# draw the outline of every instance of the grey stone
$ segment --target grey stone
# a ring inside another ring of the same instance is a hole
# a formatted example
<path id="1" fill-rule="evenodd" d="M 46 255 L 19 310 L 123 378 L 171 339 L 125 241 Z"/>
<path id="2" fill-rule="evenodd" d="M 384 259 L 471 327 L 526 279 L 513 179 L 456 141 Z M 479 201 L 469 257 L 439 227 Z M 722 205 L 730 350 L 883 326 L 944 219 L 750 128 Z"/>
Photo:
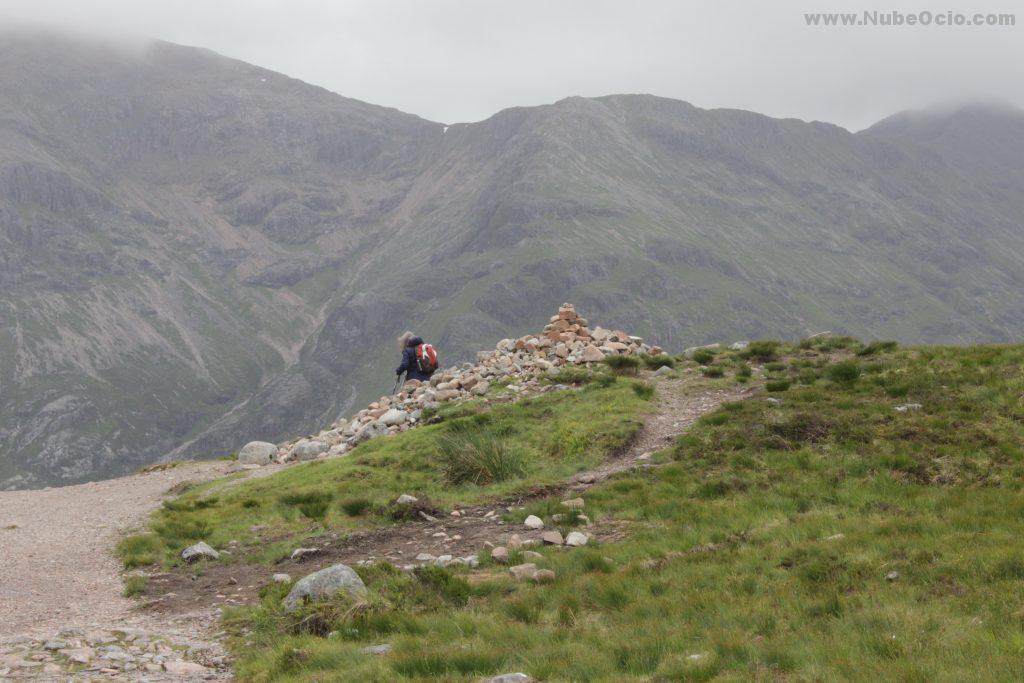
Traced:
<path id="1" fill-rule="evenodd" d="M 653 372 L 653 376 L 658 377 L 664 376 L 672 373 L 673 369 L 668 366 L 662 366 Z"/>
<path id="2" fill-rule="evenodd" d="M 205 542 L 201 541 L 184 549 L 181 553 L 181 558 L 187 562 L 194 562 L 204 558 L 217 560 L 221 555 Z"/>
<path id="3" fill-rule="evenodd" d="M 285 611 L 293 611 L 307 600 L 322 600 L 330 598 L 344 591 L 354 597 L 366 596 L 367 590 L 362 580 L 349 566 L 342 564 L 336 564 L 309 575 L 299 580 L 284 600 Z"/>
<path id="4" fill-rule="evenodd" d="M 577 531 L 572 531 L 565 537 L 565 545 L 576 547 L 586 545 L 589 539 L 585 534 Z"/>
<path id="5" fill-rule="evenodd" d="M 480 683 L 533 683 L 535 679 L 524 673 L 520 672 L 510 673 L 500 675 L 485 679 Z"/>
<path id="6" fill-rule="evenodd" d="M 274 573 L 271 580 L 275 583 L 289 583 L 291 580 L 291 576 L 286 573 Z"/>
<path id="7" fill-rule="evenodd" d="M 238 453 L 238 463 L 244 464 L 266 465 L 272 461 L 277 452 L 277 446 L 268 442 L 258 441 L 253 441 L 246 444 Z"/>
<path id="8" fill-rule="evenodd" d="M 323 441 L 315 440 L 299 443 L 292 449 L 290 454 L 293 459 L 300 461 L 306 461 L 314 459 L 318 456 L 326 451 L 328 447 Z"/>
<path id="9" fill-rule="evenodd" d="M 409 505 L 418 502 L 418 500 L 416 497 L 409 494 L 402 494 L 396 499 L 395 503 L 401 505 Z"/>
<path id="10" fill-rule="evenodd" d="M 377 645 L 373 645 L 365 647 L 360 650 L 361 654 L 382 655 L 388 654 L 392 650 L 392 646 L 389 644 L 381 644 Z"/>

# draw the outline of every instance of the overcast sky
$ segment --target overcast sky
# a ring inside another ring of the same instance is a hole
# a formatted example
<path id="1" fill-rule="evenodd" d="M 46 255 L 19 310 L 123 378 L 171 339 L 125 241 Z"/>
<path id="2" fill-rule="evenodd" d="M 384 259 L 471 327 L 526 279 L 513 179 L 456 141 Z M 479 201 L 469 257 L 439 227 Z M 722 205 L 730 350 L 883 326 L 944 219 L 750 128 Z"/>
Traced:
<path id="1" fill-rule="evenodd" d="M 702 107 L 737 107 L 773 115 L 830 121 L 856 130 L 899 110 L 964 99 L 1004 100 L 1024 107 L 1024 4 L 1010 2 L 948 0 L 930 5 L 888 0 L 805 1 L 533 0 L 11 0 L 0 0 L 0 19 L 6 23 L 55 25 L 92 33 L 146 36 L 207 48 L 329 88 L 341 94 L 448 123 L 479 120 L 507 107 L 551 102 L 567 96 L 643 92 L 681 99 Z M 1016 27 L 807 27 L 804 12 L 870 10 L 1015 12 L 1021 6 Z"/>

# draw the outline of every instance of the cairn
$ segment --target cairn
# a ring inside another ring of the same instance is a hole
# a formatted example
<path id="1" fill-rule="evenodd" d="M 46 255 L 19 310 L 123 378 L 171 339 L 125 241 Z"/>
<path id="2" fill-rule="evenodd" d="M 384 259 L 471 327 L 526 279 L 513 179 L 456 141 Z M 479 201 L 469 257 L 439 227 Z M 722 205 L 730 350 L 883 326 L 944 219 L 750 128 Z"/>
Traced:
<path id="1" fill-rule="evenodd" d="M 425 409 L 435 409 L 445 402 L 487 396 L 494 382 L 504 381 L 509 391 L 518 396 L 530 395 L 554 389 L 540 381 L 545 374 L 553 375 L 566 365 L 583 365 L 602 361 L 606 356 L 620 354 L 660 354 L 660 347 L 646 345 L 642 338 L 617 330 L 609 330 L 599 327 L 589 328 L 587 320 L 579 316 L 572 304 L 564 303 L 553 316 L 541 334 L 501 340 L 493 350 L 478 352 L 476 364 L 467 363 L 437 371 L 428 382 L 407 381 L 396 395 L 382 397 L 346 420 L 340 420 L 316 436 L 287 442 L 278 446 L 257 442 L 248 443 L 240 453 L 240 461 L 247 452 L 276 450 L 276 457 L 272 454 L 260 463 L 272 461 L 283 462 L 342 456 L 367 439 L 408 430 L 419 424 Z"/>

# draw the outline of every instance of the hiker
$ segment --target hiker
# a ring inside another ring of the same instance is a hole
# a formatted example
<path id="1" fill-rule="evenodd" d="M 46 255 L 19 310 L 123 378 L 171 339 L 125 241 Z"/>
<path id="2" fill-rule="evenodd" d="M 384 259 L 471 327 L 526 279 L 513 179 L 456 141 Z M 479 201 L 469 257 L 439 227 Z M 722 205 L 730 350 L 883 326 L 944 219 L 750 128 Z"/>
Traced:
<path id="1" fill-rule="evenodd" d="M 398 338 L 399 349 L 402 353 L 402 361 L 395 373 L 400 377 L 404 372 L 406 375 L 406 381 L 415 380 L 426 382 L 437 368 L 437 357 L 432 345 L 424 343 L 422 338 L 407 331 Z"/>

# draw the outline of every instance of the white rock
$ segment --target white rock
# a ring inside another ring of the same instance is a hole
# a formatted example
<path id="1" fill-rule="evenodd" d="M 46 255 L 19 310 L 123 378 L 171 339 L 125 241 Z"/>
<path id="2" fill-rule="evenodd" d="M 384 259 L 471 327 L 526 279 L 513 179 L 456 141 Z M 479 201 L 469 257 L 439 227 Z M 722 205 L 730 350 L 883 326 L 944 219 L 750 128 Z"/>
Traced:
<path id="1" fill-rule="evenodd" d="M 418 502 L 417 498 L 409 494 L 402 494 L 396 499 L 395 503 L 401 505 L 409 505 Z"/>
<path id="2" fill-rule="evenodd" d="M 407 421 L 408 415 L 405 411 L 395 408 L 390 409 L 379 418 L 378 422 L 387 426 L 395 426 L 403 424 Z"/>
<path id="3" fill-rule="evenodd" d="M 524 522 L 524 526 L 529 529 L 537 530 L 543 528 L 544 524 L 542 520 L 538 517 L 534 515 L 529 515 Z"/>
<path id="4" fill-rule="evenodd" d="M 277 573 L 272 575 L 272 581 L 275 583 L 289 583 L 291 580 L 291 576 L 286 573 Z"/>
<path id="5" fill-rule="evenodd" d="M 576 547 L 586 545 L 589 539 L 585 534 L 577 531 L 572 531 L 565 537 L 565 545 Z"/>

